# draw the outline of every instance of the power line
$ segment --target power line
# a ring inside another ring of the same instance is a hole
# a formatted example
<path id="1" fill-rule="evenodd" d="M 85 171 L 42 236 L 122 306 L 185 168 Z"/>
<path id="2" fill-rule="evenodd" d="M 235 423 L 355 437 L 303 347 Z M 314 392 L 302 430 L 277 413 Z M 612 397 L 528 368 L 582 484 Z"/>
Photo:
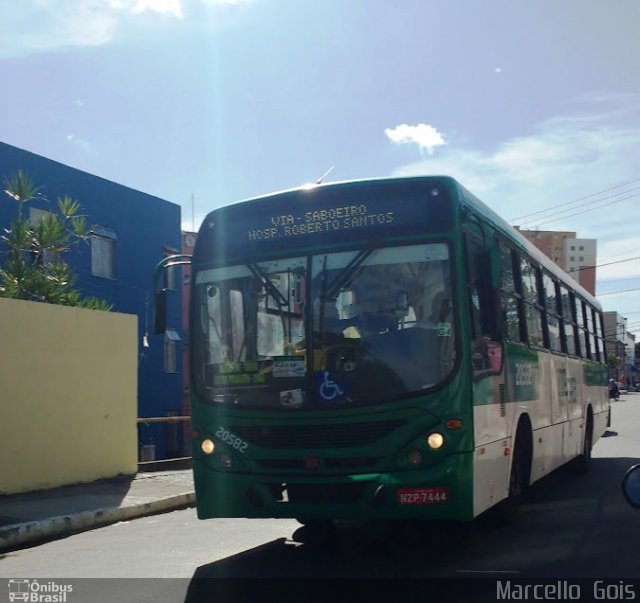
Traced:
<path id="1" fill-rule="evenodd" d="M 550 212 L 559 207 L 574 205 L 579 202 L 602 194 L 633 183 L 640 181 L 640 178 L 637 178 L 577 199 L 573 201 L 566 202 L 551 208 L 534 212 L 520 217 L 512 219 L 512 221 L 521 220 L 525 218 Z M 581 211 L 565 216 L 565 218 L 576 216 L 590 211 L 635 198 L 640 193 L 636 193 L 631 196 L 616 200 L 596 207 Z M 539 226 L 553 222 L 561 215 L 572 211 L 576 208 L 571 208 L 545 216 L 545 221 L 541 222 L 537 226 Z M 588 203 L 585 205 L 599 204 L 607 200 L 636 190 L 640 187 L 634 187 L 632 188 Z M 575 272 L 616 263 L 617 262 L 610 262 L 591 267 L 589 266 L 572 271 Z M 615 257 L 635 251 L 637 248 L 632 249 L 609 257 Z M 639 258 L 627 258 L 621 261 L 628 261 Z M 525 224 L 533 222 L 530 220 L 525 220 Z M 610 281 L 601 281 L 605 283 Z M 523 230 L 528 230 L 528 227 Z M 553 217 L 553 219 L 546 219 Z"/>
<path id="2" fill-rule="evenodd" d="M 624 183 L 622 183 L 595 193 L 567 202 L 556 205 L 554 207 L 543 210 L 538 211 L 515 218 L 511 221 L 522 220 L 531 216 L 538 215 L 542 213 L 548 212 L 567 205 L 571 205 L 590 198 L 615 189 L 624 186 L 640 181 L 640 177 Z M 530 220 L 526 220 L 526 222 L 530 222 Z M 624 194 L 623 192 L 618 194 Z"/>
<path id="3" fill-rule="evenodd" d="M 586 211 L 590 211 L 606 206 L 603 202 L 640 189 L 640 187 L 636 187 L 631 189 L 617 193 L 613 195 L 582 204 L 578 207 L 574 207 L 554 212 L 542 217 L 543 222 L 538 223 L 541 224 L 548 223 L 550 218 L 556 218 L 556 217 L 573 211 L 577 209 L 582 209 L 588 206 L 595 205 L 597 206 Z M 624 201 L 640 193 L 635 192 L 632 196 L 612 202 L 612 203 L 616 203 L 619 201 Z M 526 220 L 523 224 L 532 224 L 534 220 Z M 545 210 L 548 212 L 551 210 Z"/>
<path id="4" fill-rule="evenodd" d="M 638 196 L 640 193 L 636 193 L 636 194 L 601 205 L 592 208 L 567 215 L 562 218 L 563 219 L 580 215 L 605 207 L 632 199 Z M 538 227 L 547 224 L 557 221 L 560 218 L 554 217 L 554 218 L 541 222 L 537 224 Z M 565 213 L 567 211 L 573 211 L 571 210 L 566 210 L 558 214 Z"/>
<path id="5" fill-rule="evenodd" d="M 630 289 L 603 293 L 598 294 L 597 297 L 607 296 L 608 295 L 621 294 L 640 290 L 640 288 L 634 288 Z"/>
<path id="6" fill-rule="evenodd" d="M 568 274 L 585 270 L 597 268 L 601 267 L 635 260 L 640 259 L 640 256 L 635 256 L 637 257 L 629 258 L 624 260 L 620 260 L 597 265 L 595 266 L 585 266 L 571 271 Z"/>
<path id="7" fill-rule="evenodd" d="M 602 258 L 603 260 L 621 256 L 622 255 L 640 250 L 640 248 L 633 248 L 633 249 L 623 252 Z"/>

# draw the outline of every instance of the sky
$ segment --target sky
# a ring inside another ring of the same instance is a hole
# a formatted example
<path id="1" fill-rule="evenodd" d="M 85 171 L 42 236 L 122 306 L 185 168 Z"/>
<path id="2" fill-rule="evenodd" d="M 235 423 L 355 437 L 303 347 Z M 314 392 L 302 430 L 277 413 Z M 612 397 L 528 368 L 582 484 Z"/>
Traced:
<path id="1" fill-rule="evenodd" d="M 181 205 L 184 229 L 198 228 L 208 210 L 242 199 L 313 182 L 333 166 L 326 181 L 405 175 L 447 174 L 454 177 L 507 220 L 524 228 L 575 231 L 580 238 L 598 238 L 598 271 L 597 292 L 604 309 L 621 312 L 640 341 L 640 260 L 620 261 L 640 256 L 640 69 L 639 1 L 629 0 L 215 0 L 0 0 L 0 137 L 2 141 Z"/>

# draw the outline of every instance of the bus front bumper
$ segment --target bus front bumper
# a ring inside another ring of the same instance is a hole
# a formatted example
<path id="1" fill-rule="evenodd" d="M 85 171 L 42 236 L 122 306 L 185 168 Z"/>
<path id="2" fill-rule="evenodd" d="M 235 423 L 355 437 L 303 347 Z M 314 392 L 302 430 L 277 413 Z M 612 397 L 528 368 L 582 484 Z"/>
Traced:
<path id="1" fill-rule="evenodd" d="M 342 476 L 319 474 L 307 476 L 273 475 L 224 472 L 212 469 L 203 461 L 194 459 L 194 472 L 198 517 L 202 519 L 220 517 L 335 519 L 363 519 L 422 518 L 438 520 L 468 520 L 473 519 L 471 454 L 454 454 L 434 467 L 388 473 L 372 473 Z"/>

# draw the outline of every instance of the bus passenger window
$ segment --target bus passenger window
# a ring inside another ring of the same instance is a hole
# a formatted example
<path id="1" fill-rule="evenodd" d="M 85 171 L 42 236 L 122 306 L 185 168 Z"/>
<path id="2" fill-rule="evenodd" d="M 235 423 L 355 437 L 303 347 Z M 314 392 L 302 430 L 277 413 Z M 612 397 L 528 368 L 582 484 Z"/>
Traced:
<path id="1" fill-rule="evenodd" d="M 502 297 L 502 305 L 504 321 L 504 333 L 505 337 L 513 341 L 520 341 L 520 321 L 518 309 L 518 302 L 516 298 L 503 292 Z"/>
<path id="2" fill-rule="evenodd" d="M 579 355 L 584 358 L 588 358 L 587 340 L 586 338 L 585 323 L 583 311 L 582 300 L 574 296 L 572 296 L 573 303 L 575 304 L 574 308 L 577 328 L 577 335 L 579 347 Z"/>
<path id="3" fill-rule="evenodd" d="M 503 336 L 512 341 L 523 341 L 518 297 L 516 293 L 512 253 L 510 249 L 504 245 L 500 243 L 501 267 L 501 305 L 503 325 Z"/>
<path id="4" fill-rule="evenodd" d="M 546 317 L 546 321 L 549 344 L 549 349 L 555 352 L 561 352 L 562 348 L 559 312 L 559 301 L 557 293 L 557 283 L 547 273 L 543 273 L 543 287 L 542 291 L 544 296 L 544 302 Z"/>
<path id="5" fill-rule="evenodd" d="M 540 305 L 540 297 L 538 289 L 538 269 L 530 262 L 523 258 L 520 267 L 522 293 L 522 297 L 524 302 L 525 318 L 529 344 L 541 347 L 544 345 L 542 316 L 542 311 Z"/>
<path id="6" fill-rule="evenodd" d="M 566 350 L 569 355 L 577 355 L 577 349 L 575 333 L 576 330 L 574 322 L 571 300 L 569 292 L 566 287 L 562 286 L 560 288 L 562 315 L 566 344 Z"/>

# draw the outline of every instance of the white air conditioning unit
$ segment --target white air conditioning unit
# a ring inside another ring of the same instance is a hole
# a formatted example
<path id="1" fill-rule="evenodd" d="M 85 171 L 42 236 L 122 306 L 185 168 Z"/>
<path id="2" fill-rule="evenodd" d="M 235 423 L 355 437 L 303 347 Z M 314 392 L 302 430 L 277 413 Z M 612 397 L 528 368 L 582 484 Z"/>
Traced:
<path id="1" fill-rule="evenodd" d="M 141 462 L 145 462 L 154 461 L 156 458 L 156 448 L 154 444 L 147 445 L 143 445 L 140 447 L 139 460 Z"/>

